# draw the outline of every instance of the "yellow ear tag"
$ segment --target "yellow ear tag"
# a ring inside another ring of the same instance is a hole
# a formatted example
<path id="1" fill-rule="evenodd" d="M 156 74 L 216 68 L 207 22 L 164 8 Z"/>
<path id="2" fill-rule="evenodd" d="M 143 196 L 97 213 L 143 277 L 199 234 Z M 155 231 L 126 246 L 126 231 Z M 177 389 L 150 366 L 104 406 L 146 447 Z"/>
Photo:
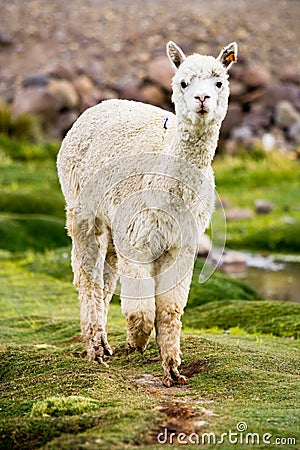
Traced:
<path id="1" fill-rule="evenodd" d="M 229 61 L 235 63 L 237 62 L 237 60 L 233 51 L 229 53 L 225 58 L 226 61 Z"/>

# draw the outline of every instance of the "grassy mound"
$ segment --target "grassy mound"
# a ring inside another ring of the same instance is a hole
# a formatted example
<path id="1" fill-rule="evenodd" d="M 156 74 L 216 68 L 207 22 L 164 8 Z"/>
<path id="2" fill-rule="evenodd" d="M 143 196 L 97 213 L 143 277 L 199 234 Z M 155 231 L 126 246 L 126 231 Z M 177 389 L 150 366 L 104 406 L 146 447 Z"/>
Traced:
<path id="1" fill-rule="evenodd" d="M 272 334 L 276 336 L 283 336 L 299 338 L 300 334 L 300 305 L 296 303 L 265 301 L 258 301 L 225 300 L 221 301 L 215 301 L 203 306 L 190 309 L 189 307 L 183 318 L 184 325 L 196 329 L 203 329 L 218 328 L 222 330 L 228 330 L 231 328 L 237 327 L 251 333 L 260 333 Z"/>
<path id="2" fill-rule="evenodd" d="M 62 396 L 60 397 L 50 397 L 43 400 L 37 401 L 33 406 L 31 413 L 31 417 L 38 417 L 49 416 L 53 417 L 70 416 L 75 415 L 82 414 L 100 409 L 101 405 L 99 401 L 90 398 L 79 396 L 72 395 L 67 397 Z"/>

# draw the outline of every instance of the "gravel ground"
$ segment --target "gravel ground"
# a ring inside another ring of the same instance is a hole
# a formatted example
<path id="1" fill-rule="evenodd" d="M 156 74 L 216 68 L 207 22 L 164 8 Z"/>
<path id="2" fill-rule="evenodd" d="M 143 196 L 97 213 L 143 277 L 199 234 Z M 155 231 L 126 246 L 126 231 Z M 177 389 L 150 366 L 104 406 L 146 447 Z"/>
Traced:
<path id="1" fill-rule="evenodd" d="M 300 15 L 300 0 L 154 0 L 150 1 L 136 0 L 73 0 L 69 2 L 58 0 L 1 0 L 0 50 L 0 96 L 8 96 L 8 92 L 25 77 L 34 74 L 43 73 L 55 65 L 61 63 L 82 69 L 100 83 L 110 86 L 123 76 L 144 77 L 145 67 L 150 57 L 164 53 L 165 43 L 171 39 L 181 45 L 186 53 L 193 52 L 218 54 L 220 47 L 235 39 L 239 43 L 240 58 L 250 60 L 271 70 L 275 76 L 286 68 L 294 67 L 299 69 Z"/>

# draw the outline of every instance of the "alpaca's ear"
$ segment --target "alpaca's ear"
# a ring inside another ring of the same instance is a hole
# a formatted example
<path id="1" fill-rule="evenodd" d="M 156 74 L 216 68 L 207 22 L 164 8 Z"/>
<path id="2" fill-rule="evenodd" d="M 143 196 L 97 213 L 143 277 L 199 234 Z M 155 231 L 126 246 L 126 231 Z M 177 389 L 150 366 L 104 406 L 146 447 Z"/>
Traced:
<path id="1" fill-rule="evenodd" d="M 217 60 L 221 61 L 224 66 L 228 69 L 230 68 L 232 64 L 237 62 L 237 57 L 238 47 L 236 42 L 233 42 L 228 45 L 222 49 L 218 57 L 217 56 Z"/>
<path id="2" fill-rule="evenodd" d="M 181 64 L 186 58 L 186 57 L 181 49 L 174 42 L 170 41 L 167 44 L 166 48 L 167 54 L 175 71 L 178 69 Z"/>

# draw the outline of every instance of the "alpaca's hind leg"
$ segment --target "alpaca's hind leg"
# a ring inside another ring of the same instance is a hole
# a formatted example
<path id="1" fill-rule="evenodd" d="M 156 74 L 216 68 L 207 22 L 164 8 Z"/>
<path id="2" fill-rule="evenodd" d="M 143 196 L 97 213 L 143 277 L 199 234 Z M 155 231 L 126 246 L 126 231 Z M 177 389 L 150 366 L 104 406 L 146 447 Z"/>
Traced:
<path id="1" fill-rule="evenodd" d="M 109 290 L 105 289 L 105 282 L 104 278 L 109 276 L 106 272 L 104 263 L 109 243 L 109 232 L 105 227 L 101 228 L 100 225 L 91 226 L 87 220 L 83 219 L 72 222 L 71 236 L 73 240 L 72 259 L 72 264 L 74 275 L 74 284 L 79 293 L 82 337 L 86 345 L 87 356 L 89 360 L 103 363 L 103 355 L 112 355 L 112 351 L 107 339 L 106 326 L 108 307 L 109 301 L 111 297 Z"/>
<path id="2" fill-rule="evenodd" d="M 79 275 L 77 283 L 75 285 L 79 292 L 81 325 L 82 337 L 86 345 L 87 356 L 89 360 L 103 363 L 103 355 L 112 355 L 112 351 L 107 339 L 106 328 L 107 307 L 106 307 L 104 299 L 104 291 L 99 285 L 91 281 L 83 269 L 79 269 Z"/>
<path id="3" fill-rule="evenodd" d="M 131 351 L 136 349 L 143 353 L 147 346 L 151 332 L 154 326 L 155 316 L 155 307 L 154 282 L 150 275 L 149 268 L 145 265 L 135 264 L 131 262 L 124 261 L 120 258 L 119 262 L 121 286 L 121 301 L 122 311 L 126 318 L 127 324 L 127 341 L 129 350 Z"/>
<path id="4" fill-rule="evenodd" d="M 156 317 L 155 321 L 156 335 L 156 339 L 159 349 L 162 362 L 163 372 L 163 384 L 168 387 L 172 386 L 174 381 L 180 384 L 185 384 L 186 380 L 184 376 L 180 375 L 178 368 L 181 364 L 180 337 L 181 328 L 182 324 L 180 319 L 187 301 L 192 272 L 191 270 L 183 280 L 179 282 L 172 288 L 165 292 L 158 290 L 156 297 Z"/>

